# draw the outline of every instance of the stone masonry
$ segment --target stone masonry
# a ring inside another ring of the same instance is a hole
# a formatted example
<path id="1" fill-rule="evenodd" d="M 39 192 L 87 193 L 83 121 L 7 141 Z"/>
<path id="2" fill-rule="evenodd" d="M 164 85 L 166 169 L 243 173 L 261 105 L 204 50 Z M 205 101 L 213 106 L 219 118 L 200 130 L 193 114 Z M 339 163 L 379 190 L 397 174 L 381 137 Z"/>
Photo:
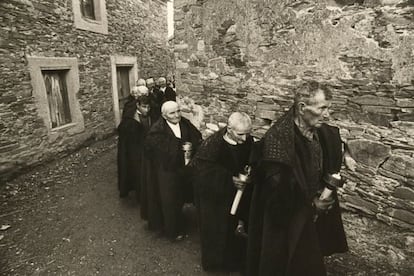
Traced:
<path id="1" fill-rule="evenodd" d="M 407 229 L 414 229 L 414 2 L 406 0 L 395 1 L 389 0 L 343 1 L 335 0 L 307 1 L 285 0 L 274 1 L 266 0 L 176 0 L 174 4 L 175 12 L 175 35 L 174 40 L 177 88 L 179 92 L 191 98 L 204 109 L 204 122 L 201 127 L 215 129 L 224 123 L 230 112 L 236 110 L 245 111 L 254 118 L 254 134 L 260 138 L 269 127 L 292 103 L 292 90 L 298 83 L 308 80 L 316 80 L 327 84 L 332 88 L 334 95 L 332 123 L 340 127 L 341 133 L 357 162 L 357 172 L 343 171 L 347 181 L 341 193 L 343 207 Z"/>
<path id="2" fill-rule="evenodd" d="M 172 55 L 167 46 L 167 30 L 166 1 L 154 0 L 133 1 L 129 0 L 106 0 L 106 12 L 108 25 L 108 33 L 104 34 L 78 29 L 74 27 L 74 15 L 71 1 L 55 0 L 32 1 L 28 0 L 9 0 L 0 2 L 0 133 L 0 176 L 10 176 L 12 173 L 50 159 L 58 157 L 79 146 L 86 141 L 105 137 L 115 130 L 113 103 L 111 88 L 111 55 L 130 56 L 137 57 L 138 77 L 165 76 L 173 72 L 174 66 Z M 77 58 L 79 70 L 79 89 L 76 94 L 84 124 L 84 131 L 77 133 L 62 131 L 52 136 L 48 134 L 44 122 L 38 114 L 42 111 L 34 98 L 27 58 L 28 56 Z"/>

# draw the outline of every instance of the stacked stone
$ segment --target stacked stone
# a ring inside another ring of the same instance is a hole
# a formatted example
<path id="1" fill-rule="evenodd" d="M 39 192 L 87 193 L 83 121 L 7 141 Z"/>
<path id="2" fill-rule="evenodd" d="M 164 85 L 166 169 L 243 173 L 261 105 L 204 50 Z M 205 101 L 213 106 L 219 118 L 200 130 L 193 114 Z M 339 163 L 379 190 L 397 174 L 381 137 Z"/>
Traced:
<path id="1" fill-rule="evenodd" d="M 171 53 L 166 46 L 167 38 L 166 7 L 165 1 L 106 1 L 108 24 L 108 34 L 104 35 L 75 28 L 71 1 L 56 0 L 35 1 L 25 0 L 0 1 L 0 69 L 1 73 L 0 98 L 0 178 L 21 169 L 65 154 L 90 139 L 101 138 L 114 132 L 115 128 L 111 87 L 111 72 L 110 55 L 137 56 L 139 75 L 143 77 L 166 75 L 174 68 Z M 51 57 L 74 57 L 78 58 L 80 86 L 77 95 L 85 124 L 85 132 L 77 134 L 61 131 L 55 135 L 49 135 L 43 121 L 38 114 L 39 110 L 32 93 L 32 89 L 26 56 Z"/>
<path id="2" fill-rule="evenodd" d="M 356 173 L 343 170 L 348 182 L 341 192 L 344 207 L 408 229 L 414 229 L 414 184 L 413 167 L 414 149 L 413 145 L 414 105 L 414 22 L 412 18 L 414 6 L 410 1 L 266 1 L 262 0 L 244 1 L 218 1 L 175 0 L 175 50 L 177 87 L 204 109 L 206 123 L 212 128 L 221 125 L 232 111 L 239 110 L 247 112 L 254 120 L 254 135 L 261 137 L 275 120 L 288 109 L 292 102 L 292 91 L 300 82 L 315 80 L 329 85 L 333 92 L 332 124 L 338 125 L 358 163 Z"/>

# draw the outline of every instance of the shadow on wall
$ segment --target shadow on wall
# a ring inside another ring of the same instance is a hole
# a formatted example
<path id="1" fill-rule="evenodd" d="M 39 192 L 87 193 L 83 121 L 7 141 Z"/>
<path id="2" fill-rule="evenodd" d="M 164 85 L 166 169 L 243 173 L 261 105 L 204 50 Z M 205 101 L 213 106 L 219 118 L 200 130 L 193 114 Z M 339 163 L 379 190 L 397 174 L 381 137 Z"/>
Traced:
<path id="1" fill-rule="evenodd" d="M 343 6 L 347 5 L 360 4 L 360 5 L 364 4 L 365 0 L 332 0 L 337 4 Z"/>

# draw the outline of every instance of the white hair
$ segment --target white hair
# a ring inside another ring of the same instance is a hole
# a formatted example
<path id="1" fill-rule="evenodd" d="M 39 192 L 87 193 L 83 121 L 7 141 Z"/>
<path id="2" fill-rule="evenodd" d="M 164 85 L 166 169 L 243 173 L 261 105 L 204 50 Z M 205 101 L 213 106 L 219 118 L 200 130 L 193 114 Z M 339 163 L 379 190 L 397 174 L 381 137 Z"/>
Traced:
<path id="1" fill-rule="evenodd" d="M 161 113 L 164 114 L 165 114 L 170 110 L 174 108 L 179 107 L 178 103 L 174 101 L 167 101 L 163 103 L 161 107 Z"/>
<path id="2" fill-rule="evenodd" d="M 136 83 L 137 86 L 146 86 L 146 81 L 143 79 L 138 79 Z"/>
<path id="3" fill-rule="evenodd" d="M 149 91 L 147 87 L 145 86 L 139 86 L 137 87 L 138 93 L 139 96 L 144 95 L 148 95 L 149 93 Z"/>
<path id="4" fill-rule="evenodd" d="M 166 84 L 166 78 L 162 77 L 160 77 L 160 79 L 159 77 L 157 81 L 159 85 L 160 84 L 162 84 L 160 83 Z"/>

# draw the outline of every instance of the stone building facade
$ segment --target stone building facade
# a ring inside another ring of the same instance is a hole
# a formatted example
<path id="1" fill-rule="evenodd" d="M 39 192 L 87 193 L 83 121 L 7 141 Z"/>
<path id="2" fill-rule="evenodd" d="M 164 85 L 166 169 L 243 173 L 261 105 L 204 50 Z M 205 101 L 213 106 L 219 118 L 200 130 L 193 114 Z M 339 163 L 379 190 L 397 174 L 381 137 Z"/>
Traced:
<path id="1" fill-rule="evenodd" d="M 285 0 L 274 1 L 266 0 L 175 0 L 175 33 L 174 42 L 176 65 L 176 79 L 178 90 L 187 95 L 204 108 L 204 125 L 213 128 L 225 122 L 227 115 L 234 110 L 245 111 L 254 118 L 254 134 L 260 137 L 269 127 L 292 103 L 292 90 L 297 84 L 307 80 L 316 80 L 330 85 L 334 95 L 332 122 L 341 128 L 341 132 L 358 163 L 356 172 L 344 171 L 347 181 L 341 193 L 344 208 L 358 211 L 388 223 L 414 230 L 414 4 L 407 0 L 394 1 L 386 0 L 346 1 L 333 0 L 307 1 Z"/>
<path id="2" fill-rule="evenodd" d="M 19 170 L 59 156 L 81 145 L 86 141 L 104 137 L 114 131 L 118 122 L 123 102 L 137 78 L 166 76 L 175 70 L 172 54 L 167 45 L 167 20 L 166 1 L 156 0 L 133 1 L 129 0 L 46 0 L 42 1 L 20 0 L 8 0 L 0 2 L 0 133 L 0 176 L 5 177 Z"/>

